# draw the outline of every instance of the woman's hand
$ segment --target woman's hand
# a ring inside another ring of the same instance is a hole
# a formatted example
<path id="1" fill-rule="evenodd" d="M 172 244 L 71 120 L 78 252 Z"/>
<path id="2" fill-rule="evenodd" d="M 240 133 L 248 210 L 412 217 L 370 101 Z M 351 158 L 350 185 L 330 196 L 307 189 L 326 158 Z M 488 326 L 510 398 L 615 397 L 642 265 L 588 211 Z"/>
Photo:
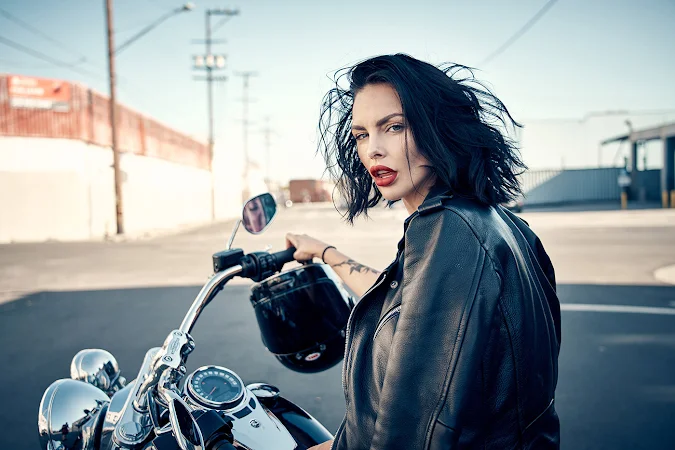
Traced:
<path id="1" fill-rule="evenodd" d="M 286 236 L 286 247 L 288 248 L 292 246 L 296 248 L 294 255 L 295 260 L 300 261 L 312 260 L 315 257 L 320 258 L 325 248 L 330 245 L 305 234 L 296 234 L 288 233 Z"/>

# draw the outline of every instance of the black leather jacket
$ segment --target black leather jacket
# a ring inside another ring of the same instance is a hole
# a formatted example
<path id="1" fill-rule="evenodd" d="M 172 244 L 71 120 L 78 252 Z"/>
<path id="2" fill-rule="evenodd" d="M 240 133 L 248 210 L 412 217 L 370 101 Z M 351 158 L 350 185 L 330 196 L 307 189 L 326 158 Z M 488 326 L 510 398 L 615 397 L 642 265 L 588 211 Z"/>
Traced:
<path id="1" fill-rule="evenodd" d="M 524 221 L 500 207 L 490 207 L 455 197 L 437 186 L 429 194 L 418 210 L 406 220 L 397 257 L 354 308 L 347 329 L 347 350 L 343 368 L 343 379 L 346 401 L 346 417 L 335 436 L 334 449 L 406 449 L 559 449 L 559 423 L 553 401 L 557 381 L 560 340 L 560 306 L 556 295 L 554 271 L 540 241 Z"/>

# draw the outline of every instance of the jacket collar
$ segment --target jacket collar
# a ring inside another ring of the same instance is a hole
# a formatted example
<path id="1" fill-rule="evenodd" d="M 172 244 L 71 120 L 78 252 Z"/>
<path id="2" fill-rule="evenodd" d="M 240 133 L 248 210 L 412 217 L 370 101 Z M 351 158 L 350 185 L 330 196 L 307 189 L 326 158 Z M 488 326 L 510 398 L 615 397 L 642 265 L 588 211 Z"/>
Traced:
<path id="1" fill-rule="evenodd" d="M 442 205 L 441 198 L 452 196 L 450 188 L 441 183 L 436 183 L 431 189 L 418 209 L 405 219 L 404 224 L 404 235 L 397 245 L 398 249 L 397 256 L 403 252 L 405 240 L 405 234 L 411 220 L 415 217 L 420 214 L 420 210 L 430 209 L 436 204 Z"/>
<path id="2" fill-rule="evenodd" d="M 451 196 L 451 190 L 448 186 L 441 182 L 437 182 L 437 183 L 433 185 L 422 204 L 420 208 L 426 204 L 428 204 L 432 202 L 439 197 L 444 197 Z"/>
<path id="3" fill-rule="evenodd" d="M 451 196 L 451 191 L 449 187 L 442 183 L 435 183 L 432 187 L 426 196 L 422 203 L 415 212 L 406 218 L 404 222 L 404 231 L 406 230 L 410 221 L 422 211 L 426 209 L 431 208 L 434 204 L 439 202 L 441 197 L 446 197 Z"/>

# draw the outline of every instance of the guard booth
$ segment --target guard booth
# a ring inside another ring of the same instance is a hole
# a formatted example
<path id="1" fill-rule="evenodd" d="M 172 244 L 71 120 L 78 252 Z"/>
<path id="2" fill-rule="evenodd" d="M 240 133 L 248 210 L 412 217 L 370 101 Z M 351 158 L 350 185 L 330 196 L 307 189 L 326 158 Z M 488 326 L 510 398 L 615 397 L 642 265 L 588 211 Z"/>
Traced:
<path id="1" fill-rule="evenodd" d="M 641 176 L 641 171 L 637 170 L 638 153 L 640 145 L 645 142 L 653 140 L 661 140 L 663 144 L 663 166 L 660 170 L 659 184 L 662 206 L 675 208 L 675 122 L 661 126 L 632 131 L 628 134 L 615 137 L 602 141 L 602 146 L 612 143 L 629 141 L 631 149 L 627 163 L 627 168 L 631 183 L 626 188 L 629 200 L 639 200 L 641 195 L 649 189 L 647 176 Z"/>

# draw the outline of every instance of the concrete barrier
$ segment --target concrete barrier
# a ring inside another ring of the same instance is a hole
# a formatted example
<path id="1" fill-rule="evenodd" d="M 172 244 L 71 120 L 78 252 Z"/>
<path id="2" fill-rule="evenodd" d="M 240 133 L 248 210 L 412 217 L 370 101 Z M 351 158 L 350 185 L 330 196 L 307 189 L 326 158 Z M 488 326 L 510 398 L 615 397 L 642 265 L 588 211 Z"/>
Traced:
<path id="1" fill-rule="evenodd" d="M 44 138 L 0 137 L 0 243 L 57 240 L 76 240 L 103 239 L 116 233 L 112 156 L 110 149 L 88 144 L 80 140 Z M 209 171 L 197 167 L 184 165 L 157 158 L 126 153 L 121 155 L 120 167 L 123 173 L 123 195 L 126 233 L 133 234 L 168 229 L 211 221 L 211 177 Z M 226 219 L 238 215 L 241 203 L 241 180 L 236 176 L 219 175 L 216 170 L 216 219 Z"/>

